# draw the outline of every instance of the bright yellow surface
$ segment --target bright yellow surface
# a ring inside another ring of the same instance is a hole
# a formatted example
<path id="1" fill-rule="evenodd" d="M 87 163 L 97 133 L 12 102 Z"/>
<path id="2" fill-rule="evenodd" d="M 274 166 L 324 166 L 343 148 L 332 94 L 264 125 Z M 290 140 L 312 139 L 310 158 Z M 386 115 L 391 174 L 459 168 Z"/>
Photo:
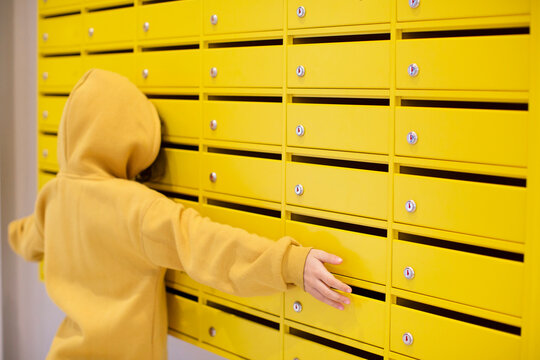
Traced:
<path id="1" fill-rule="evenodd" d="M 63 56 L 61 57 L 55 57 L 41 58 L 38 62 L 38 87 L 42 90 L 69 92 L 83 74 L 81 56 Z"/>
<path id="2" fill-rule="evenodd" d="M 45 132 L 52 132 L 57 133 L 59 125 L 65 104 L 67 100 L 67 96 L 48 96 L 38 95 L 38 127 L 40 131 Z"/>
<path id="3" fill-rule="evenodd" d="M 152 102 L 156 108 L 162 122 L 162 135 L 165 140 L 174 142 L 181 138 L 198 138 L 200 133 L 201 110 L 199 102 L 196 100 L 159 99 L 151 99 Z"/>
<path id="4" fill-rule="evenodd" d="M 284 341 L 285 355 L 285 359 L 308 359 L 331 360 L 337 359 L 344 360 L 358 360 L 358 357 L 341 351 L 335 350 L 330 347 L 321 345 L 298 337 L 287 334 L 285 334 Z"/>
<path id="5" fill-rule="evenodd" d="M 99 45 L 121 42 L 134 41 L 135 11 L 133 7 L 127 7 L 118 9 L 94 12 L 89 13 L 84 18 L 83 25 L 83 29 L 86 33 L 84 37 L 86 45 L 95 48 L 99 48 Z"/>
<path id="6" fill-rule="evenodd" d="M 269 144 L 281 144 L 283 115 L 282 109 L 282 105 L 278 103 L 246 102 L 222 101 L 205 101 L 203 104 L 203 133 L 205 138 L 215 140 L 236 141 Z M 211 120 L 217 121 L 217 127 L 213 130 L 210 125 Z"/>
<path id="7" fill-rule="evenodd" d="M 323 0 L 292 0 L 287 2 L 288 6 L 288 25 L 289 29 L 318 27 L 325 26 L 332 26 L 377 23 L 388 23 L 390 20 L 390 1 L 370 0 L 359 1 L 343 0 L 335 0 L 331 2 Z M 299 6 L 303 6 L 306 13 L 304 17 L 297 16 L 297 10 Z"/>
<path id="8" fill-rule="evenodd" d="M 198 68 L 200 63 L 200 55 L 199 50 L 170 50 L 166 51 L 151 51 L 138 53 L 136 57 L 136 83 L 141 87 L 195 87 L 199 85 L 200 78 L 197 72 L 192 71 L 193 68 Z M 144 69 L 148 69 L 148 77 L 144 78 L 142 74 Z M 183 66 L 178 66 L 178 64 L 183 64 Z"/>
<path id="9" fill-rule="evenodd" d="M 396 109 L 396 131 L 395 150 L 397 155 L 447 160 L 486 163 L 525 167 L 527 158 L 527 145 L 526 138 L 528 113 L 524 111 L 504 110 L 455 109 L 408 107 L 401 107 Z M 407 142 L 407 134 L 413 130 L 418 136 L 418 142 L 412 145 Z"/>
<path id="10" fill-rule="evenodd" d="M 287 163 L 286 197 L 289 204 L 347 213 L 369 217 L 383 219 L 387 218 L 387 211 L 386 202 L 380 200 L 387 198 L 387 185 L 388 177 L 386 173 L 366 170 L 344 168 L 312 164 L 292 163 Z M 296 195 L 294 190 L 297 184 L 301 184 L 305 192 L 301 195 Z"/>
<path id="11" fill-rule="evenodd" d="M 343 259 L 343 263 L 339 265 L 327 265 L 327 268 L 334 273 L 365 280 L 384 284 L 386 277 L 385 263 L 386 263 L 386 238 L 316 225 L 307 224 L 295 221 L 286 221 L 286 235 L 292 236 L 300 241 L 302 245 L 312 247 L 326 251 L 330 253 L 337 254 Z"/>
<path id="12" fill-rule="evenodd" d="M 475 182 L 406 175 L 396 175 L 394 186 L 394 216 L 396 221 L 411 224 L 460 232 L 519 242 L 523 242 L 525 235 L 525 201 L 526 193 L 524 188 L 514 186 L 490 184 Z M 413 200 L 416 204 L 416 211 L 412 213 L 406 211 L 405 205 L 408 200 Z"/>
<path id="13" fill-rule="evenodd" d="M 288 59 L 287 74 L 289 87 L 318 87 L 341 88 L 388 88 L 390 84 L 389 73 L 389 41 L 370 41 L 364 42 L 292 45 L 288 49 Z M 305 69 L 305 75 L 301 77 L 297 76 L 296 70 L 301 64 Z"/>
<path id="14" fill-rule="evenodd" d="M 118 53 L 114 54 L 94 54 L 83 57 L 83 67 L 85 70 L 93 68 L 97 68 L 112 71 L 123 75 L 127 77 L 132 81 L 135 81 L 136 76 L 135 71 L 135 55 L 132 53 Z"/>
<path id="15" fill-rule="evenodd" d="M 59 168 L 57 156 L 57 139 L 56 135 L 51 135 L 40 134 L 38 137 L 38 165 L 40 169 L 53 172 L 57 172 Z"/>
<path id="16" fill-rule="evenodd" d="M 167 305 L 169 317 L 169 326 L 170 328 L 187 335 L 194 337 L 198 337 L 199 328 L 199 324 L 198 320 L 199 316 L 199 308 L 198 303 L 192 300 L 175 295 L 167 294 Z"/>
<path id="17" fill-rule="evenodd" d="M 385 304 L 384 302 L 353 294 L 345 295 L 351 299 L 351 304 L 343 311 L 331 308 L 315 299 L 308 294 L 298 289 L 294 289 L 285 293 L 285 317 L 291 320 L 309 325 L 377 346 L 382 346 L 384 341 L 384 332 Z M 300 302 L 303 309 L 299 312 L 293 311 L 293 306 L 294 302 Z"/>
<path id="18" fill-rule="evenodd" d="M 38 32 L 39 34 L 38 43 L 42 51 L 54 51 L 55 48 L 61 48 L 63 47 L 79 49 L 82 41 L 82 35 L 81 31 L 82 25 L 82 17 L 79 15 L 71 15 L 67 16 L 47 18 L 40 22 Z"/>
<path id="19" fill-rule="evenodd" d="M 287 104 L 287 145 L 293 146 L 350 151 L 387 154 L 389 150 L 387 137 L 388 127 L 389 107 L 381 106 L 370 106 L 315 104 Z M 305 130 L 304 136 L 297 136 L 296 131 L 297 125 L 302 125 Z"/>
<path id="20" fill-rule="evenodd" d="M 518 317 L 522 315 L 523 273 L 523 264 L 519 262 L 487 256 L 469 253 L 402 241 L 393 240 L 393 269 L 392 278 L 394 287 L 421 293 L 512 315 Z M 415 275 L 413 279 L 407 280 L 403 273 L 406 267 L 412 267 Z"/>
<path id="21" fill-rule="evenodd" d="M 163 155 L 166 166 L 164 174 L 162 178 L 160 178 L 159 182 L 164 184 L 185 187 L 197 188 L 198 184 L 198 176 L 200 165 L 200 157 L 197 151 L 174 149 L 165 149 Z M 183 167 L 176 167 L 177 163 L 181 163 Z"/>
<path id="22" fill-rule="evenodd" d="M 279 346 L 280 340 L 279 331 L 254 322 L 237 317 L 227 313 L 205 306 L 200 309 L 203 311 L 202 317 L 201 330 L 202 340 L 207 343 L 234 353 L 247 358 L 266 360 L 269 359 L 279 359 Z M 246 341 L 244 334 L 249 334 L 249 336 L 258 341 Z M 211 327 L 215 329 L 215 337 L 210 336 L 209 330 Z"/>
<path id="23" fill-rule="evenodd" d="M 506 360 L 519 358 L 520 342 L 519 336 L 435 315 L 395 305 L 392 305 L 391 349 L 396 352 L 417 358 L 429 360 L 433 359 L 442 360 L 459 359 Z M 402 337 L 407 331 L 413 335 L 413 345 L 407 345 L 403 343 Z"/>

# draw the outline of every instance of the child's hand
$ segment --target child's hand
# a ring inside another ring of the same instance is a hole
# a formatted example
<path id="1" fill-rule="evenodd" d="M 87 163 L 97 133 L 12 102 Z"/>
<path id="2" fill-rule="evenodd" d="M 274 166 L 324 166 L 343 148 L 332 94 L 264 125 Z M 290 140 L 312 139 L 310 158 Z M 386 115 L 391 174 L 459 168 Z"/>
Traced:
<path id="1" fill-rule="evenodd" d="M 343 304 L 350 304 L 350 299 L 331 289 L 336 289 L 350 294 L 352 290 L 349 286 L 338 280 L 326 269 L 323 263 L 327 263 L 337 265 L 341 263 L 342 259 L 335 255 L 327 253 L 321 250 L 313 249 L 309 252 L 306 261 L 304 271 L 304 290 L 309 293 L 317 299 L 340 310 L 344 309 Z"/>

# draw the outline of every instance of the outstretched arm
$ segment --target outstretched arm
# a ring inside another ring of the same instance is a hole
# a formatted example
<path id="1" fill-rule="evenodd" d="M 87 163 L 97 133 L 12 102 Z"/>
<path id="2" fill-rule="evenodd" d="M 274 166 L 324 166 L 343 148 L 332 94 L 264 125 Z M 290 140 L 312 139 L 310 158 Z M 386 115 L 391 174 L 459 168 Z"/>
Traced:
<path id="1" fill-rule="evenodd" d="M 34 215 L 30 215 L 30 216 L 13 221 L 9 225 L 9 243 L 13 251 L 28 261 L 41 261 L 43 257 L 44 244 L 42 231 L 38 226 Z"/>

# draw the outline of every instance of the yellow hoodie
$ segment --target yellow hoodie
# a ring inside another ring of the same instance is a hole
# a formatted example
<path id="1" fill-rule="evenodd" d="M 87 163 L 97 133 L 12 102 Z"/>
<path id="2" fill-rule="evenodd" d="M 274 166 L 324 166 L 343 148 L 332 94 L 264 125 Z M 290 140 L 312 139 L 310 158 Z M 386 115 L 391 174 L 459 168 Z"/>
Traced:
<path id="1" fill-rule="evenodd" d="M 50 298 L 67 314 L 50 348 L 48 359 L 166 359 L 167 317 L 164 277 L 165 268 L 184 270 L 195 280 L 226 292 L 238 295 L 262 295 L 285 290 L 293 284 L 303 287 L 303 268 L 309 249 L 301 247 L 290 238 L 285 237 L 275 242 L 226 225 L 217 224 L 199 214 L 132 180 L 140 172 L 152 164 L 158 153 L 160 145 L 160 122 L 154 106 L 135 86 L 122 76 L 101 70 L 90 70 L 75 86 L 65 107 L 58 135 L 58 156 L 60 171 L 57 177 L 46 185 L 39 194 L 33 215 L 12 222 L 9 227 L 9 242 L 14 251 L 29 261 L 44 260 L 45 283 Z"/>

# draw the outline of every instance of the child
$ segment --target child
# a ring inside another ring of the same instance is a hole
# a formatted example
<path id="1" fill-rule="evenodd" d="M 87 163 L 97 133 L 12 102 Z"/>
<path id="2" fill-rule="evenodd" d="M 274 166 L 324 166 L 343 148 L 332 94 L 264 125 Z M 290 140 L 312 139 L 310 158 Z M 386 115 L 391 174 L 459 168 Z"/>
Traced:
<path id="1" fill-rule="evenodd" d="M 342 261 L 337 256 L 299 246 L 292 238 L 285 237 L 275 242 L 240 229 L 216 223 L 133 180 L 135 176 L 152 164 L 160 148 L 160 122 L 154 106 L 135 86 L 122 76 L 101 70 L 89 70 L 75 86 L 66 104 L 58 133 L 58 157 L 60 169 L 57 177 L 46 185 L 39 194 L 33 215 L 13 222 L 9 225 L 9 240 L 13 250 L 31 262 L 44 259 L 45 282 L 49 297 L 67 314 L 50 348 L 48 359 L 166 359 L 167 317 L 164 275 L 166 268 L 182 270 L 199 282 L 229 293 L 246 296 L 263 295 L 283 291 L 294 285 L 300 286 L 317 298 L 340 309 L 350 301 L 330 288 L 351 292 L 350 288 L 336 279 L 325 269 L 323 262 L 337 264 Z"/>

